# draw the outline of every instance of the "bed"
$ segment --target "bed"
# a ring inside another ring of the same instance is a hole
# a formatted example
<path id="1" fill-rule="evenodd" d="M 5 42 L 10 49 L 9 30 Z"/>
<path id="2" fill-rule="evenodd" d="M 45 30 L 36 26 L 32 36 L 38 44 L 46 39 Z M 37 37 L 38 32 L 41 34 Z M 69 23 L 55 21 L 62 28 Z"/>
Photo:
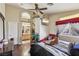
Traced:
<path id="1" fill-rule="evenodd" d="M 31 46 L 30 53 L 31 56 L 53 56 L 53 54 L 52 54 L 48 51 L 40 46 L 41 45 L 36 44 L 32 44 Z"/>
<path id="2" fill-rule="evenodd" d="M 50 45 L 42 42 L 37 43 L 33 43 L 31 46 L 30 52 L 31 56 L 70 56 L 71 54 L 70 53 L 70 49 L 71 49 L 73 44 L 69 43 L 71 42 L 67 42 L 60 40 L 59 40 L 58 44 L 54 45 Z"/>

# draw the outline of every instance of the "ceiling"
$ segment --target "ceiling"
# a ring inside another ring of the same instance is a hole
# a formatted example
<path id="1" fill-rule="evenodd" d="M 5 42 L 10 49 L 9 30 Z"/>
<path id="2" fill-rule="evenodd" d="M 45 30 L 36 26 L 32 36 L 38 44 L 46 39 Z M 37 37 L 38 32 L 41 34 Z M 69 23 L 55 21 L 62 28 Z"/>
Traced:
<path id="1" fill-rule="evenodd" d="M 79 3 L 52 3 L 55 5 L 50 6 L 46 4 L 48 3 L 38 3 L 40 9 L 41 8 L 47 7 L 47 10 L 42 11 L 47 14 L 57 13 L 62 12 L 70 11 L 79 9 Z M 11 3 L 8 5 L 12 5 L 20 8 L 29 9 L 34 9 L 35 8 L 34 3 Z"/>

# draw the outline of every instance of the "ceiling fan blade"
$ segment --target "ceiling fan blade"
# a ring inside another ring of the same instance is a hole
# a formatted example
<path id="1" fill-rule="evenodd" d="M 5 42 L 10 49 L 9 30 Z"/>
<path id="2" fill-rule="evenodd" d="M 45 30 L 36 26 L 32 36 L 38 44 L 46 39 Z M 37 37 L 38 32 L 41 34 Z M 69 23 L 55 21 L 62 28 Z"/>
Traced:
<path id="1" fill-rule="evenodd" d="M 43 12 L 39 10 L 40 13 L 43 14 L 45 14 Z"/>
<path id="2" fill-rule="evenodd" d="M 47 8 L 39 8 L 39 10 L 47 10 Z"/>
<path id="3" fill-rule="evenodd" d="M 37 10 L 35 9 L 26 9 L 29 10 Z"/>
<path id="4" fill-rule="evenodd" d="M 33 12 L 33 16 L 34 15 L 37 13 Z"/>

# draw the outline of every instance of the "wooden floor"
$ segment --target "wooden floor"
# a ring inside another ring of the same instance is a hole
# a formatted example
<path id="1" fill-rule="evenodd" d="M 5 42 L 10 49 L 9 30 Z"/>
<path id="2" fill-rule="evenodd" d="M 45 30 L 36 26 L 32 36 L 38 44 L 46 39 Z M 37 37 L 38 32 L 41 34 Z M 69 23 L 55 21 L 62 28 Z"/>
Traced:
<path id="1" fill-rule="evenodd" d="M 14 50 L 12 52 L 13 57 L 14 56 L 30 56 L 29 52 L 30 48 L 30 40 L 26 41 L 23 41 L 22 44 L 18 45 L 12 46 L 9 44 L 10 45 L 5 45 L 5 51 L 4 49 L 5 52 L 8 51 Z M 3 49 L 2 47 L 0 50 L 0 53 L 3 53 Z M 11 48 L 9 47 L 13 47 L 13 49 Z"/>
<path id="2" fill-rule="evenodd" d="M 14 47 L 13 56 L 30 56 L 29 52 L 30 48 L 30 42 L 27 42 L 20 45 L 17 45 Z"/>

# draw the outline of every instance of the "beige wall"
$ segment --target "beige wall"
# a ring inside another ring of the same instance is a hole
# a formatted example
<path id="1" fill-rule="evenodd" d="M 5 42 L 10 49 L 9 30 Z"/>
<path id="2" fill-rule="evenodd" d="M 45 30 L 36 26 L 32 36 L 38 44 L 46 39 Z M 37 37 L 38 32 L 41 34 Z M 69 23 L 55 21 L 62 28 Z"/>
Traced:
<path id="1" fill-rule="evenodd" d="M 50 19 L 49 23 L 50 21 L 49 26 L 49 33 L 56 33 L 56 29 L 57 31 L 55 24 L 56 20 L 57 20 L 62 17 L 63 17 L 74 14 L 79 13 L 79 10 L 76 10 L 72 11 L 64 12 L 53 14 L 50 15 Z"/>
<path id="2" fill-rule="evenodd" d="M 19 37 L 20 35 L 19 34 L 20 33 L 20 30 L 19 30 L 19 20 L 20 20 L 20 13 L 21 13 L 22 9 L 12 6 L 6 4 L 6 6 L 5 6 L 5 14 L 6 14 L 6 17 L 5 18 L 6 18 L 6 39 L 10 39 L 10 36 L 15 38 L 14 39 L 15 41 L 14 42 L 15 42 L 15 44 L 17 44 L 20 43 L 20 37 Z M 11 35 L 9 35 L 9 32 L 15 34 L 12 36 L 12 34 Z M 15 29 L 11 31 L 12 28 Z M 13 27 L 11 27 L 12 25 Z M 9 28 L 10 26 L 11 28 Z M 13 24 L 12 24 L 13 21 Z M 15 25 L 16 24 L 16 25 Z M 11 25 L 11 26 L 10 25 Z M 13 32 L 14 32 L 14 33 Z"/>
<path id="3" fill-rule="evenodd" d="M 18 21 L 20 17 L 20 12 L 21 10 L 13 6 L 8 5 L 6 4 L 5 8 L 6 16 L 6 20 L 9 21 Z"/>
<path id="4" fill-rule="evenodd" d="M 4 3 L 0 3 L 0 11 L 4 16 L 5 18 L 5 4 Z"/>

